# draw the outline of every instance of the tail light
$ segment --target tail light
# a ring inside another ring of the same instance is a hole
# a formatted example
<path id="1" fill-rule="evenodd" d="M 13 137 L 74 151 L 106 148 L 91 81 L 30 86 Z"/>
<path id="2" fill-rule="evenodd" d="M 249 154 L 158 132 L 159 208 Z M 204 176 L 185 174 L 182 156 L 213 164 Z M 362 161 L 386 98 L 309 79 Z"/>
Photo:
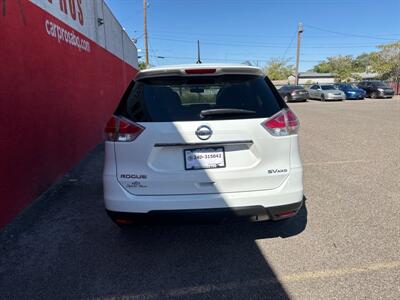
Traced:
<path id="1" fill-rule="evenodd" d="M 130 142 L 134 140 L 143 132 L 145 128 L 133 122 L 119 117 L 113 116 L 107 123 L 105 130 L 105 136 L 107 141 L 126 142 Z"/>
<path id="2" fill-rule="evenodd" d="M 299 120 L 296 116 L 293 111 L 287 108 L 280 111 L 267 120 L 262 124 L 267 131 L 274 136 L 286 136 L 290 135 L 297 134 L 300 126 Z"/>
<path id="3" fill-rule="evenodd" d="M 295 210 L 291 210 L 289 211 L 285 211 L 275 214 L 275 217 L 278 218 L 287 218 L 295 215 L 296 213 L 296 211 Z"/>
<path id="4" fill-rule="evenodd" d="M 125 225 L 130 225 L 134 223 L 133 220 L 123 219 L 117 219 L 114 221 L 118 224 Z"/>

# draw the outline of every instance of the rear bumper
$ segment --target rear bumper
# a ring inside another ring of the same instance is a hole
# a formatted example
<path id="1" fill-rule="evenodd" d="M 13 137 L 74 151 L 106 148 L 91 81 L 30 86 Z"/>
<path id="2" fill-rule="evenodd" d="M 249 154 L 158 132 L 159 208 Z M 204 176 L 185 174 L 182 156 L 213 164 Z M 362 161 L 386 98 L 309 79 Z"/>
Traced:
<path id="1" fill-rule="evenodd" d="M 248 192 L 183 195 L 151 196 L 136 196 L 128 193 L 118 182 L 115 176 L 107 175 L 103 175 L 104 194 L 105 208 L 112 213 L 125 213 L 156 214 L 168 212 L 173 213 L 177 211 L 183 211 L 184 213 L 194 210 L 199 211 L 213 209 L 222 209 L 235 214 L 242 209 L 246 211 L 248 207 L 261 209 L 269 216 L 274 213 L 276 207 L 283 207 L 293 205 L 300 208 L 303 197 L 303 184 L 302 167 L 292 169 L 285 181 L 278 188 L 271 190 L 254 191 Z"/>
<path id="2" fill-rule="evenodd" d="M 377 97 L 380 98 L 392 98 L 394 95 L 394 91 L 392 92 L 386 92 L 378 91 L 377 93 Z"/>
<path id="3" fill-rule="evenodd" d="M 148 222 L 152 223 L 165 222 L 191 222 L 216 221 L 243 220 L 248 221 L 271 220 L 278 220 L 287 218 L 296 215 L 303 203 L 303 201 L 285 205 L 266 208 L 262 206 L 253 206 L 226 208 L 198 209 L 186 210 L 169 210 L 151 211 L 147 213 L 134 213 L 118 212 L 107 210 L 107 212 L 111 219 L 120 224 L 144 223 Z"/>
<path id="4" fill-rule="evenodd" d="M 346 97 L 347 100 L 361 100 L 365 98 L 366 97 L 362 94 L 347 94 Z"/>
<path id="5" fill-rule="evenodd" d="M 381 93 L 380 92 L 379 97 L 386 98 L 392 98 L 394 95 L 394 93 L 387 94 L 383 93 Z"/>
<path id="6" fill-rule="evenodd" d="M 302 94 L 298 95 L 292 95 L 291 97 L 291 101 L 295 102 L 297 101 L 301 102 L 299 101 L 305 101 L 307 100 L 309 95 L 307 94 Z"/>
<path id="7" fill-rule="evenodd" d="M 327 96 L 326 95 L 325 100 L 345 100 L 345 97 L 343 96 Z"/>

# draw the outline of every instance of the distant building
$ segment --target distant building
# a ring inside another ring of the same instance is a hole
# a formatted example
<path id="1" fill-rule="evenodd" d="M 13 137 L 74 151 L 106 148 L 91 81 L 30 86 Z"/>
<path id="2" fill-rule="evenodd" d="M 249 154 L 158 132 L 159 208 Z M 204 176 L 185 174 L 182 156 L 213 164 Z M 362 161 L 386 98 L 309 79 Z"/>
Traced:
<path id="1" fill-rule="evenodd" d="M 335 82 L 336 74 L 332 73 L 320 73 L 308 71 L 306 72 L 300 72 L 299 75 L 299 84 L 304 84 L 323 83 L 333 83 Z M 295 76 L 291 74 L 288 78 L 288 80 L 290 84 L 294 84 L 295 82 Z"/>
<path id="2" fill-rule="evenodd" d="M 363 80 L 366 80 L 379 79 L 379 77 L 380 77 L 378 73 L 364 72 L 360 73 L 356 73 L 352 74 L 355 75 L 359 77 Z"/>
<path id="3" fill-rule="evenodd" d="M 289 80 L 288 79 L 286 80 L 272 80 L 272 83 L 276 86 L 274 87 L 279 88 L 284 85 L 290 84 Z"/>
<path id="4" fill-rule="evenodd" d="M 320 73 L 309 71 L 299 73 L 299 84 L 305 85 L 318 83 L 323 84 L 328 84 L 333 83 L 337 81 L 337 77 L 335 73 Z M 353 78 L 348 79 L 351 81 L 366 80 L 379 79 L 379 74 L 370 72 L 361 72 L 359 73 L 353 73 Z M 290 75 L 287 80 L 289 84 L 295 84 L 295 75 Z"/>

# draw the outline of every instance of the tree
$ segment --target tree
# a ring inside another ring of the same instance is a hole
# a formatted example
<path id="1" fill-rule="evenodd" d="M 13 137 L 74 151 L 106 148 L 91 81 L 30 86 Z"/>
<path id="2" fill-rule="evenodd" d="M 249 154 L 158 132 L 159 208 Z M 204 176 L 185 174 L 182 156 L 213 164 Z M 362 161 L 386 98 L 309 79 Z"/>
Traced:
<path id="1" fill-rule="evenodd" d="M 138 64 L 140 70 L 142 70 L 146 69 L 146 63 L 143 61 L 139 61 Z"/>
<path id="2" fill-rule="evenodd" d="M 273 58 L 268 61 L 264 69 L 267 76 L 272 80 L 283 80 L 287 79 L 290 75 L 294 73 L 294 69 L 293 65 L 288 65 L 288 60 L 284 60 L 277 58 Z"/>
<path id="3" fill-rule="evenodd" d="M 354 59 L 353 66 L 354 71 L 359 72 L 366 72 L 370 71 L 372 58 L 373 53 L 361 53 L 363 54 L 359 55 Z"/>
<path id="4" fill-rule="evenodd" d="M 350 55 L 344 56 L 341 55 L 329 57 L 324 61 L 315 66 L 313 70 L 320 73 L 335 73 L 339 81 L 345 81 L 349 80 L 353 77 L 353 73 L 356 72 L 355 67 L 355 63 L 354 58 Z"/>
<path id="5" fill-rule="evenodd" d="M 381 50 L 371 54 L 371 64 L 372 70 L 380 74 L 381 78 L 385 80 L 389 80 L 400 81 L 400 41 L 395 42 L 383 45 L 379 45 L 378 48 Z"/>

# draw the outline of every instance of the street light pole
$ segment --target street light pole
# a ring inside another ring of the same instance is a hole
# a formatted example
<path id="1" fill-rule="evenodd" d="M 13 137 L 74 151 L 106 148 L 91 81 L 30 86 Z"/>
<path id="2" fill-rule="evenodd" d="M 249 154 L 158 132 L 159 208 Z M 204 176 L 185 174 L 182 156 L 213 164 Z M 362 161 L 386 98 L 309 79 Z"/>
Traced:
<path id="1" fill-rule="evenodd" d="M 147 23 L 147 0 L 143 0 L 144 16 L 144 30 L 145 54 L 145 60 L 146 68 L 148 68 L 149 64 L 149 58 L 148 41 Z"/>
<path id="2" fill-rule="evenodd" d="M 296 75 L 295 82 L 297 86 L 299 82 L 299 71 L 300 55 L 301 37 L 301 35 L 303 32 L 304 31 L 302 22 L 298 24 L 297 42 L 297 47 L 296 60 L 296 64 L 295 77 Z"/>

